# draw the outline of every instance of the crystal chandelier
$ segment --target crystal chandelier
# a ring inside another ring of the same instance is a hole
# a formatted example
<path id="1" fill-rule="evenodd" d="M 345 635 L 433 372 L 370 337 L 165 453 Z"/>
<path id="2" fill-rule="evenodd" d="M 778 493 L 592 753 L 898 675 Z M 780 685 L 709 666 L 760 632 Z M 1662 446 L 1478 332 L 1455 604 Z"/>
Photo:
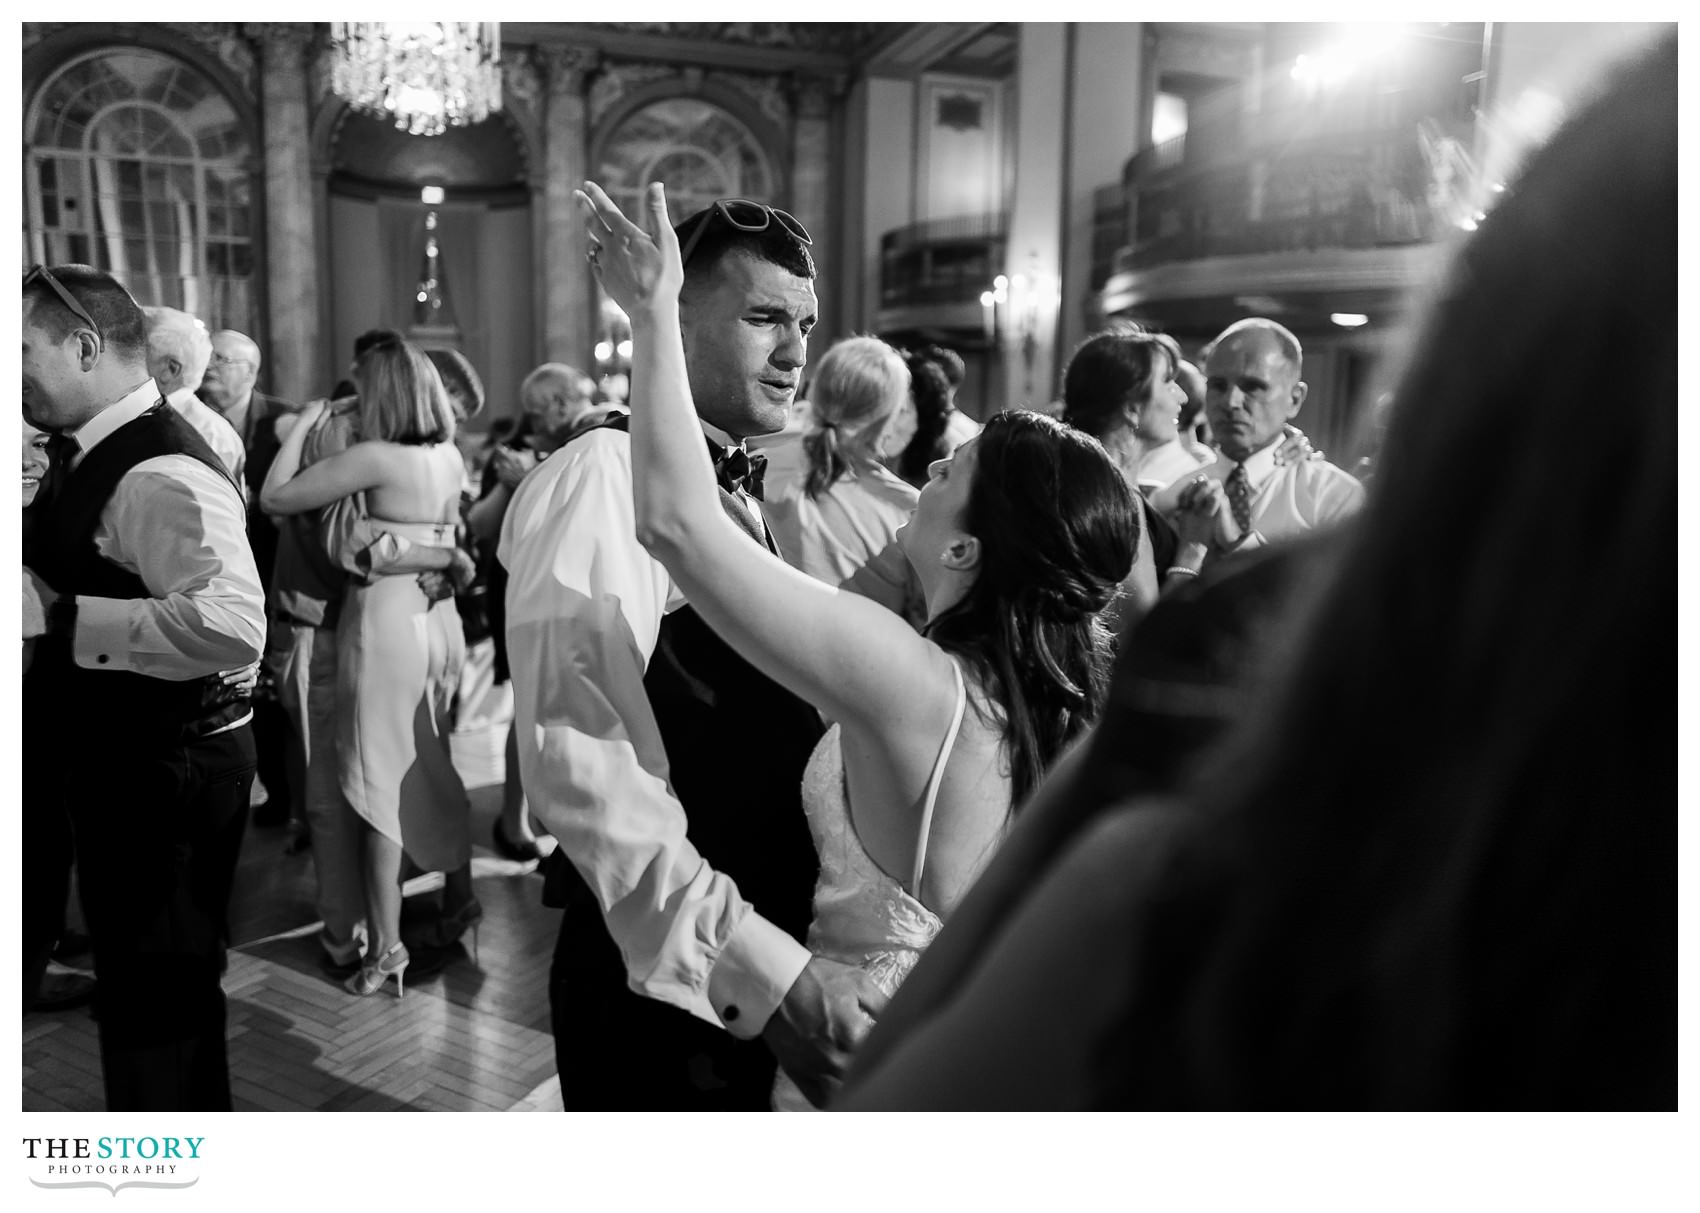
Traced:
<path id="1" fill-rule="evenodd" d="M 479 122 L 501 108 L 500 23 L 331 22 L 332 90 L 358 108 L 392 120 L 398 128 L 416 135 L 441 135 L 448 127 Z"/>

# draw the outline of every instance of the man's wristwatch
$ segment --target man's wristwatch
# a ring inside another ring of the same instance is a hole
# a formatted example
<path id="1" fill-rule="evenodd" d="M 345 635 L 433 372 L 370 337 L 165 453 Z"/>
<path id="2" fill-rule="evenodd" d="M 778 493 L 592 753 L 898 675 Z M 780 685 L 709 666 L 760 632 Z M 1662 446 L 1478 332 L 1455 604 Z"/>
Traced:
<path id="1" fill-rule="evenodd" d="M 66 594 L 58 596 L 48 608 L 46 613 L 47 635 L 59 637 L 70 640 L 74 632 L 77 616 L 77 604 L 75 596 Z"/>

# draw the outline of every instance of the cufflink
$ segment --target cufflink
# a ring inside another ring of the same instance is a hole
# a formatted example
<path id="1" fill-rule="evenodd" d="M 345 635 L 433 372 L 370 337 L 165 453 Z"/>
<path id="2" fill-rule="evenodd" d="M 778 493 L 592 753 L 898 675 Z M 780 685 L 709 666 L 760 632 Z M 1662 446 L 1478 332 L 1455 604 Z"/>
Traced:
<path id="1" fill-rule="evenodd" d="M 725 1007 L 722 1013 L 722 1018 L 723 1022 L 729 1024 L 734 1022 L 739 1018 L 740 1012 L 739 1008 L 735 1005 L 730 1005 Z"/>

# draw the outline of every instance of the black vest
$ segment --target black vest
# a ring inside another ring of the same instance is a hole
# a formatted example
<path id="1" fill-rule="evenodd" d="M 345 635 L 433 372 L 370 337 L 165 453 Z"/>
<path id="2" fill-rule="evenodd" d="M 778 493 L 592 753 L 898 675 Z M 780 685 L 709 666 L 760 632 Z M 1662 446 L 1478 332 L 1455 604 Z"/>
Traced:
<path id="1" fill-rule="evenodd" d="M 118 599 L 151 598 L 142 578 L 101 557 L 94 538 L 102 512 L 125 473 L 148 459 L 171 454 L 189 455 L 210 467 L 237 492 L 227 469 L 203 438 L 163 401 L 107 436 L 68 474 L 39 523 L 34 568 L 58 594 Z M 59 637 L 41 637 L 28 676 L 32 710 L 38 702 L 80 737 L 97 739 L 100 746 L 134 749 L 170 748 L 238 718 L 248 710 L 247 700 L 223 688 L 217 676 L 177 682 L 129 672 L 78 667 L 69 642 Z"/>
<path id="2" fill-rule="evenodd" d="M 663 617 L 644 681 L 668 760 L 671 785 L 687 813 L 687 836 L 709 864 L 735 881 L 743 898 L 772 923 L 802 941 L 810 924 L 818 861 L 800 799 L 804 766 L 825 729 L 815 709 L 746 662 L 687 605 Z M 559 849 L 545 863 L 547 905 L 582 903 L 592 895 Z M 629 419 L 622 414 L 595 428 L 628 429 Z"/>

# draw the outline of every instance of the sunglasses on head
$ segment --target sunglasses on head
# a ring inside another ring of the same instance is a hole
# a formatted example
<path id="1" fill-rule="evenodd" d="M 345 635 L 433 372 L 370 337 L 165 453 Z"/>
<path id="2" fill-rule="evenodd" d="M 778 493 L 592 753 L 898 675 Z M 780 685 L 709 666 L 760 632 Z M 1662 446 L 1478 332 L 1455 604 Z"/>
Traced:
<path id="1" fill-rule="evenodd" d="M 787 212 L 749 199 L 730 198 L 715 201 L 707 213 L 697 224 L 681 252 L 681 265 L 687 264 L 693 251 L 717 215 L 735 228 L 749 232 L 765 231 L 775 220 L 789 234 L 804 245 L 812 245 L 812 238 L 798 220 Z"/>
<path id="2" fill-rule="evenodd" d="M 104 346 L 104 335 L 100 327 L 86 309 L 52 273 L 46 266 L 37 264 L 24 274 L 22 286 L 26 290 L 37 281 L 45 283 L 57 297 L 80 321 L 94 332 L 99 342 Z"/>

